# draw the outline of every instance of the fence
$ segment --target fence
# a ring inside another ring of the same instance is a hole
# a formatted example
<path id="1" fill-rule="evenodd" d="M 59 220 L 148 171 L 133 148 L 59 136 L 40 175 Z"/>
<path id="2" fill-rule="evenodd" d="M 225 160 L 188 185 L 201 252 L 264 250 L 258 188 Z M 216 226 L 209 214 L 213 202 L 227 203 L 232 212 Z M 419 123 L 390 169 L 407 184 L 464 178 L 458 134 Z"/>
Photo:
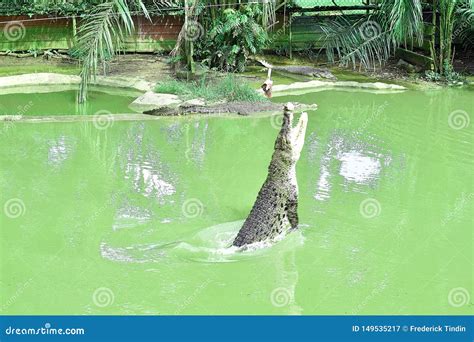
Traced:
<path id="1" fill-rule="evenodd" d="M 273 43 L 271 49 L 299 50 L 308 47 L 322 47 L 323 33 L 317 29 L 316 23 L 324 16 L 339 14 L 343 10 L 347 13 L 359 14 L 374 9 L 379 0 L 294 0 L 294 5 L 286 7 L 280 6 L 277 18 L 278 22 L 273 31 Z M 76 29 L 80 22 L 72 15 L 60 17 L 36 16 L 31 17 L 23 16 L 0 16 L 0 51 L 20 51 L 54 49 L 65 50 L 73 46 Z M 136 27 L 134 34 L 127 38 L 123 48 L 127 52 L 158 52 L 171 50 L 175 43 L 183 22 L 183 18 L 179 16 L 161 15 L 152 17 L 150 21 L 142 16 L 135 16 L 134 20 Z"/>
<path id="2" fill-rule="evenodd" d="M 0 16 L 0 51 L 23 51 L 52 49 L 67 50 L 73 46 L 77 25 L 81 23 L 74 17 L 56 18 L 52 18 L 44 16 L 36 16 L 31 18 L 26 16 Z M 136 29 L 133 34 L 126 39 L 124 46 L 124 50 L 128 52 L 147 52 L 168 51 L 174 46 L 183 22 L 182 18 L 178 16 L 152 16 L 151 21 L 142 16 L 134 16 L 134 21 Z"/>

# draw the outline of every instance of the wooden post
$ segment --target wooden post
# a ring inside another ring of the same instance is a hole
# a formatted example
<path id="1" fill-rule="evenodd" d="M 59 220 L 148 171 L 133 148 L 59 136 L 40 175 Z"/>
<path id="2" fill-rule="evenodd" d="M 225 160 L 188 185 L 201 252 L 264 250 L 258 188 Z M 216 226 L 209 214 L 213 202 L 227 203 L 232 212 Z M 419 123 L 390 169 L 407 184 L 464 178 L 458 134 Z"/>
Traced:
<path id="1" fill-rule="evenodd" d="M 195 71 L 194 63 L 193 58 L 193 44 L 192 40 L 187 38 L 186 35 L 188 31 L 188 19 L 189 13 L 188 0 L 185 0 L 185 24 L 184 22 L 185 28 L 185 47 L 186 63 L 188 72 L 192 75 L 194 75 Z"/>
<path id="2" fill-rule="evenodd" d="M 433 32 L 431 33 L 430 40 L 430 54 L 433 61 L 432 70 L 433 68 L 435 72 L 438 72 L 436 52 L 436 38 L 437 26 L 436 28 L 437 22 L 437 0 L 433 0 L 431 1 L 432 9 L 432 18 Z"/>
<path id="3" fill-rule="evenodd" d="M 289 15 L 289 58 L 292 59 L 292 14 L 294 13 L 290 12 Z"/>
<path id="4" fill-rule="evenodd" d="M 77 27 L 76 16 L 73 16 L 72 18 L 72 22 L 73 38 L 73 42 L 74 46 L 76 44 L 77 32 Z"/>

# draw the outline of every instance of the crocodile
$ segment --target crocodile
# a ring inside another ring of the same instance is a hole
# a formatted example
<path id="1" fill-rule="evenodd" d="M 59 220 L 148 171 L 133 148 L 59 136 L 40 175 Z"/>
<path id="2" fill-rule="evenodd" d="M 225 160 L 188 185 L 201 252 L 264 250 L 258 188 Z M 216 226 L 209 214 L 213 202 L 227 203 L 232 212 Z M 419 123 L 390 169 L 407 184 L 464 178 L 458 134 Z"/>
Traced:
<path id="1" fill-rule="evenodd" d="M 284 108 L 282 126 L 275 142 L 273 155 L 268 170 L 267 177 L 248 216 L 233 242 L 233 246 L 240 247 L 262 241 L 272 240 L 282 234 L 298 228 L 298 216 L 297 212 L 298 200 L 298 187 L 296 175 L 296 165 L 303 147 L 308 118 L 307 112 L 302 113 L 296 126 L 292 126 L 294 105 L 288 102 Z"/>
<path id="2" fill-rule="evenodd" d="M 322 68 L 316 68 L 312 66 L 285 65 L 278 66 L 269 64 L 269 63 L 263 60 L 257 60 L 260 64 L 269 69 L 273 69 L 273 70 L 285 72 L 293 74 L 297 74 L 306 76 L 336 80 L 336 78 L 328 69 Z"/>

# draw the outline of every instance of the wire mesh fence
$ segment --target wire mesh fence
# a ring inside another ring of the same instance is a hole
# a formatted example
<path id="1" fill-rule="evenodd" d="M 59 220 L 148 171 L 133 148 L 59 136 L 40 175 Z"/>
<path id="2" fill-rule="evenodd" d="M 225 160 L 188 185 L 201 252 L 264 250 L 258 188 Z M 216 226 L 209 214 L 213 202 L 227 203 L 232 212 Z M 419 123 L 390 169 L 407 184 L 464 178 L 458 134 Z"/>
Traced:
<path id="1" fill-rule="evenodd" d="M 364 0 L 334 0 L 336 1 L 330 0 L 294 0 L 295 5 L 302 7 L 314 7 L 335 6 L 341 6 L 362 5 L 366 5 L 368 1 Z"/>

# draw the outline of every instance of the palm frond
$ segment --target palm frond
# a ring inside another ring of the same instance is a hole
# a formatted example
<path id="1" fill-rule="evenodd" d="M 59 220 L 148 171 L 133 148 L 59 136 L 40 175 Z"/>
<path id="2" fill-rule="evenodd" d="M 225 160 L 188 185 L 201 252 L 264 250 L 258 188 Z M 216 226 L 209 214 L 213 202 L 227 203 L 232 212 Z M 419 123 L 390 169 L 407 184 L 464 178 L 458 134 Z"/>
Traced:
<path id="1" fill-rule="evenodd" d="M 349 21 L 343 17 L 339 17 L 330 21 L 323 22 L 320 27 L 326 36 L 324 46 L 328 59 L 332 63 L 338 61 L 341 65 L 346 66 L 350 64 L 354 67 L 358 65 L 362 68 L 367 69 L 372 68 L 385 62 L 390 56 L 394 47 L 393 41 L 389 32 L 383 31 L 381 25 L 373 20 L 361 20 L 354 22 Z"/>
<path id="2" fill-rule="evenodd" d="M 380 21 L 384 22 L 384 26 L 385 30 L 390 31 L 392 37 L 396 43 L 406 43 L 406 39 L 415 40 L 421 44 L 423 39 L 423 28 L 422 7 L 421 0 L 383 0 L 379 17 L 383 16 Z"/>
<path id="3" fill-rule="evenodd" d="M 453 38 L 458 39 L 467 47 L 474 47 L 474 0 L 463 0 L 457 10 L 456 17 L 457 19 L 455 23 L 454 36 Z"/>
<path id="4" fill-rule="evenodd" d="M 81 81 L 79 93 L 79 102 L 82 103 L 86 101 L 87 97 L 88 86 L 91 81 L 95 79 L 100 64 L 105 67 L 105 63 L 112 58 L 121 47 L 124 37 L 130 34 L 134 29 L 134 23 L 131 15 L 131 11 L 127 0 L 111 0 L 96 6 L 91 12 L 81 25 L 78 31 L 77 40 L 75 50 L 79 57 L 82 63 L 81 72 Z M 134 0 L 130 4 L 140 8 L 149 19 L 148 13 L 141 0 Z"/>
<path id="5" fill-rule="evenodd" d="M 350 64 L 366 69 L 373 68 L 377 65 L 381 65 L 388 60 L 398 46 L 404 43 L 408 40 L 422 42 L 423 36 L 423 26 L 421 0 L 383 0 L 379 11 L 375 14 L 368 15 L 361 19 L 355 21 L 347 19 L 344 15 L 334 17 L 329 20 L 319 24 L 320 29 L 325 33 L 325 39 L 324 48 L 329 61 L 334 63 L 337 59 L 344 66 Z"/>

